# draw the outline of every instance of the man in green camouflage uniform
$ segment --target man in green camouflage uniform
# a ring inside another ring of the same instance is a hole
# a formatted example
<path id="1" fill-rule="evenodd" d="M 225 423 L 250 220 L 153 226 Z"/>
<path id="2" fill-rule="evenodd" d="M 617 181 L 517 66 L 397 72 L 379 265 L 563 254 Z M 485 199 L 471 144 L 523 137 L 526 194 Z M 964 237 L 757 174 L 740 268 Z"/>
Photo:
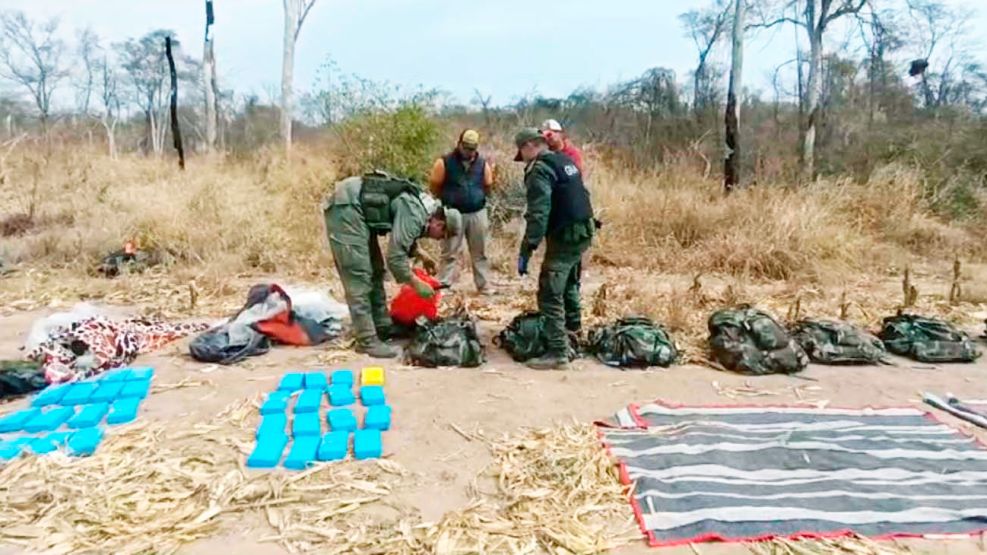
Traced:
<path id="1" fill-rule="evenodd" d="M 525 161 L 525 184 L 527 192 L 526 231 L 519 253 L 518 273 L 525 276 L 531 255 L 545 238 L 546 250 L 539 278 L 538 297 L 539 310 L 543 316 L 548 347 L 547 355 L 528 361 L 527 366 L 536 369 L 566 369 L 569 362 L 569 346 L 567 331 L 579 332 L 581 325 L 580 289 L 581 256 L 590 246 L 595 228 L 595 222 L 589 195 L 576 164 L 565 154 L 549 150 L 543 136 L 535 129 L 524 129 L 515 136 L 518 152 L 515 161 Z"/>
<path id="2" fill-rule="evenodd" d="M 432 262 L 416 248 L 416 241 L 423 237 L 442 239 L 461 233 L 462 221 L 459 211 L 443 207 L 410 181 L 395 178 L 382 172 L 374 172 L 366 175 L 347 178 L 337 183 L 333 194 L 326 198 L 323 209 L 327 233 L 336 268 L 343 285 L 357 343 L 356 351 L 378 358 L 395 358 L 400 352 L 381 340 L 389 337 L 391 325 L 383 284 L 384 261 L 378 241 L 379 235 L 389 235 L 386 260 L 387 268 L 399 284 L 410 283 L 423 298 L 431 298 L 435 293 L 431 287 L 412 273 L 409 258 L 413 256 Z"/>

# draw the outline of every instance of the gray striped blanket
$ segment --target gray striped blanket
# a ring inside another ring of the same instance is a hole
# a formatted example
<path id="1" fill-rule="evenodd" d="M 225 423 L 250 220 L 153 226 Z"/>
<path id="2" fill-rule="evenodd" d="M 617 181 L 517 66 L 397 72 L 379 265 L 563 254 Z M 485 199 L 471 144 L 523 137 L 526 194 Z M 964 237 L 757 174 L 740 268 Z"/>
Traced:
<path id="1" fill-rule="evenodd" d="M 933 534 L 972 534 L 987 529 L 987 449 L 973 439 L 931 418 L 929 414 L 913 408 L 867 409 L 862 410 L 767 407 L 680 407 L 657 403 L 626 408 L 616 415 L 616 425 L 601 428 L 606 446 L 619 461 L 623 478 L 634 485 L 631 501 L 640 524 L 653 547 L 707 541 L 748 541 L 781 537 L 823 537 L 854 533 L 874 537 L 917 536 Z"/>

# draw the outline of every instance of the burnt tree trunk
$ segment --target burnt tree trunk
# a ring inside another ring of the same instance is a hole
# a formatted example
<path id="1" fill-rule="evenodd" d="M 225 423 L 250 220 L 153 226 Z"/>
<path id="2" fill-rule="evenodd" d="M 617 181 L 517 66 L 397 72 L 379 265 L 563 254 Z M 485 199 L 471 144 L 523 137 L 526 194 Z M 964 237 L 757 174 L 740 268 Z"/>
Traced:
<path id="1" fill-rule="evenodd" d="M 735 0 L 736 4 L 733 28 L 732 47 L 732 63 L 725 115 L 725 133 L 726 153 L 724 167 L 724 186 L 727 194 L 740 184 L 740 139 L 739 124 L 740 108 L 738 99 L 742 86 L 743 41 L 745 10 L 745 0 Z"/>
<path id="2" fill-rule="evenodd" d="M 173 138 L 173 144 L 178 153 L 180 169 L 185 170 L 185 163 L 184 152 L 178 119 L 178 102 L 177 75 L 175 63 L 172 51 L 172 43 L 170 35 L 165 41 L 166 51 L 166 55 L 168 60 L 170 73 L 171 93 L 170 107 L 171 127 Z"/>

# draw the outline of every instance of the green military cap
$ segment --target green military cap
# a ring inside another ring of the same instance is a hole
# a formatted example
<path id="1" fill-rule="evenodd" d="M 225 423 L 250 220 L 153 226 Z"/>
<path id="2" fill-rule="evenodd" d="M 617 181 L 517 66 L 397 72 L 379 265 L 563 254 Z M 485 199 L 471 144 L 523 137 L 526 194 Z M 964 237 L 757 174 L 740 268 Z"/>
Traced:
<path id="1" fill-rule="evenodd" d="M 518 151 L 513 161 L 522 161 L 520 149 L 523 145 L 531 141 L 536 140 L 544 141 L 544 137 L 538 129 L 532 128 L 522 128 L 515 136 L 515 143 Z"/>

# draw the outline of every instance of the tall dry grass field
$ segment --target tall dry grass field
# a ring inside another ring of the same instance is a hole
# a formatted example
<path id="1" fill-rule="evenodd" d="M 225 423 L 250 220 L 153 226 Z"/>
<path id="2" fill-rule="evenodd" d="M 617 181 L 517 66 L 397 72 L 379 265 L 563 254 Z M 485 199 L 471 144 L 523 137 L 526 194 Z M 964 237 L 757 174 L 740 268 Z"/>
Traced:
<path id="1" fill-rule="evenodd" d="M 191 275 L 208 275 L 217 290 L 232 276 L 276 275 L 284 278 L 314 281 L 332 280 L 331 258 L 326 248 L 320 202 L 340 176 L 325 150 L 299 144 L 288 161 L 279 151 L 260 151 L 248 158 L 194 158 L 183 173 L 170 161 L 126 155 L 117 160 L 83 149 L 61 151 L 47 158 L 37 149 L 20 149 L 6 160 L 0 194 L 0 255 L 7 265 L 46 273 L 46 285 L 88 275 L 104 255 L 130 240 L 163 253 L 168 274 L 181 281 Z M 961 226 L 936 219 L 923 195 L 922 176 L 904 167 L 886 166 L 863 184 L 847 180 L 824 180 L 805 188 L 766 183 L 725 197 L 716 181 L 701 178 L 687 166 L 670 166 L 646 176 L 619 171 L 591 157 L 589 178 L 595 207 L 605 223 L 587 263 L 631 284 L 648 276 L 678 274 L 688 281 L 698 274 L 735 287 L 782 281 L 788 284 L 838 287 L 859 276 L 888 275 L 888 270 L 927 264 L 945 267 L 957 257 L 967 262 L 983 261 L 987 254 L 982 228 L 987 216 Z M 506 221 L 498 225 L 493 247 L 495 267 L 510 273 L 522 227 L 517 215 L 523 210 L 522 167 L 509 161 L 514 153 L 503 144 L 495 154 L 501 191 L 491 203 Z M 28 295 L 40 285 L 21 286 L 21 295 Z M 100 291 L 127 286 L 121 281 Z"/>

